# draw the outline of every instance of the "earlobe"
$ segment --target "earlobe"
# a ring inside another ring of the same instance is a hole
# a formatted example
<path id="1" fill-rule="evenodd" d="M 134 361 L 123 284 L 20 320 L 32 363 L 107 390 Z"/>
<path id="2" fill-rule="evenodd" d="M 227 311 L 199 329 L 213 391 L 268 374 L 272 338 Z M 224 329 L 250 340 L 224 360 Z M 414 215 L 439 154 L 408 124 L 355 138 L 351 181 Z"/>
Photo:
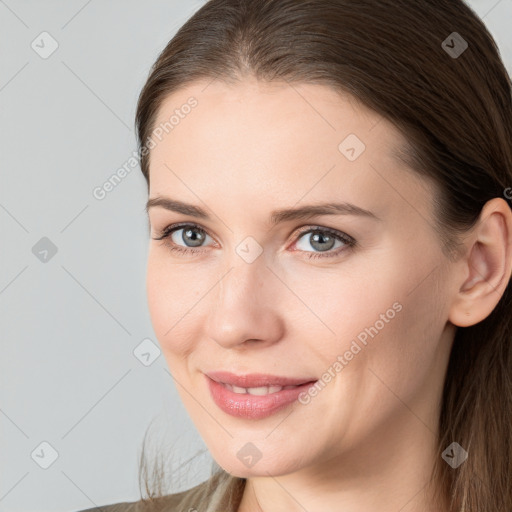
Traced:
<path id="1" fill-rule="evenodd" d="M 511 278 L 512 268 L 512 212 L 507 203 L 501 198 L 494 198 L 486 203 L 476 224 L 469 238 L 470 245 L 465 258 L 458 263 L 465 266 L 464 278 L 454 299 L 450 312 L 449 321 L 457 326 L 467 327 L 478 323 L 490 315 L 500 300 Z"/>

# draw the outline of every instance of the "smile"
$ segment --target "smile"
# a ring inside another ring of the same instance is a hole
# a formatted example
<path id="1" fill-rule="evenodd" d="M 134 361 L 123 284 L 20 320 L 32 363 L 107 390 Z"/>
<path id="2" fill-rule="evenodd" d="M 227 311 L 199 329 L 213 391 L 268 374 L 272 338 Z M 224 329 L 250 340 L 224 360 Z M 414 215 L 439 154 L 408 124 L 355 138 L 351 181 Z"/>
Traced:
<path id="1" fill-rule="evenodd" d="M 284 389 L 292 389 L 298 386 L 262 386 L 258 387 L 246 388 L 230 385 L 231 384 L 222 383 L 227 389 L 235 393 L 240 394 L 248 394 L 257 396 L 261 396 L 275 393 L 280 391 Z"/>
<path id="2" fill-rule="evenodd" d="M 251 374 L 238 376 L 228 372 L 211 372 L 205 375 L 210 395 L 214 403 L 225 413 L 239 418 L 252 419 L 262 419 L 274 414 L 292 405 L 298 398 L 301 393 L 306 391 L 318 381 L 313 378 L 293 378 L 259 374 Z"/>

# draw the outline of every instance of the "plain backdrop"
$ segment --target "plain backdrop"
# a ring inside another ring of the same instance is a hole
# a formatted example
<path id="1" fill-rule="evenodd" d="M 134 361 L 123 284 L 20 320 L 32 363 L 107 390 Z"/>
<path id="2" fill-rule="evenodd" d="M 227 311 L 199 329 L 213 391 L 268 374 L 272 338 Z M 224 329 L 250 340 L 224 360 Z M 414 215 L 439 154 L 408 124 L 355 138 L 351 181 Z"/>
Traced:
<path id="1" fill-rule="evenodd" d="M 182 405 L 151 326 L 145 294 L 145 270 L 149 235 L 144 208 L 148 189 L 138 166 L 133 167 L 116 187 L 99 200 L 93 193 L 133 156 L 136 147 L 134 117 L 137 96 L 156 57 L 179 28 L 205 1 L 175 0 L 0 0 L 0 454 L 0 512 L 71 512 L 99 505 L 139 499 L 138 466 L 143 438 L 146 431 L 156 452 L 172 454 L 168 471 L 193 458 L 180 479 L 175 480 L 175 491 L 190 487 L 209 477 L 211 459 Z M 474 0 L 469 3 L 484 20 L 498 44 L 510 74 L 512 67 L 512 0 Z"/>

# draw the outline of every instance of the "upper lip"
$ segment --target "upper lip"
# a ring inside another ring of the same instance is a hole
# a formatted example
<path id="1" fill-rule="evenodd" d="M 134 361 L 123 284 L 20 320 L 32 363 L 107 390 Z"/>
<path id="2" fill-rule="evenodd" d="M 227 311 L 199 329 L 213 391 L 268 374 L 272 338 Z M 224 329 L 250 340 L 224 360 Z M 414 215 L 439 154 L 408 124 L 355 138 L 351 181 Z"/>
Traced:
<path id="1" fill-rule="evenodd" d="M 259 374 L 255 373 L 242 375 L 238 375 L 225 371 L 214 371 L 205 373 L 209 378 L 215 381 L 239 387 L 246 388 L 269 386 L 282 386 L 299 385 L 315 381 L 318 379 L 312 378 L 297 378 L 265 374 Z"/>

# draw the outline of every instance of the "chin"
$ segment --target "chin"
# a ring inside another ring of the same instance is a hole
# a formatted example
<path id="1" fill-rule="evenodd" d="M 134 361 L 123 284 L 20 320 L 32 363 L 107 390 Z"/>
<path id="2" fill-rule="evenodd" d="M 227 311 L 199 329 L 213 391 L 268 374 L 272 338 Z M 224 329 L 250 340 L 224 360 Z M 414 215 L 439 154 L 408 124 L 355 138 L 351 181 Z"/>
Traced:
<path id="1" fill-rule="evenodd" d="M 295 472 L 301 469 L 306 461 L 300 460 L 298 456 L 294 457 L 278 452 L 265 456 L 265 447 L 260 451 L 254 448 L 249 442 L 241 448 L 237 449 L 235 453 L 235 457 L 226 458 L 226 450 L 219 457 L 214 456 L 215 462 L 231 475 L 241 478 L 257 477 L 279 476 Z"/>

